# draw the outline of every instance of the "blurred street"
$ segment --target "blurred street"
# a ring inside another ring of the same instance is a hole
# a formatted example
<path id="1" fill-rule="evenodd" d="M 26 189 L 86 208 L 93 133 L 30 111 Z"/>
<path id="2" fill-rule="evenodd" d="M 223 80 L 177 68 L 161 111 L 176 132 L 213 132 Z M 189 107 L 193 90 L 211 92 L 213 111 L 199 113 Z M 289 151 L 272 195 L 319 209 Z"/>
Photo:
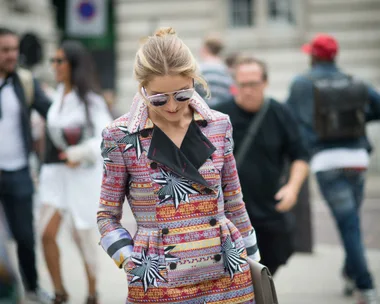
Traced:
<path id="1" fill-rule="evenodd" d="M 340 278 L 340 268 L 343 255 L 335 228 L 327 209 L 320 197 L 313 181 L 311 182 L 313 199 L 312 203 L 315 238 L 314 254 L 297 254 L 292 257 L 286 267 L 280 269 L 276 278 L 279 300 L 281 304 L 318 304 L 322 303 L 335 304 L 354 303 L 353 299 L 348 299 L 341 296 L 342 284 Z M 363 207 L 363 231 L 366 243 L 369 249 L 367 253 L 373 274 L 377 283 L 378 290 L 380 290 L 380 226 L 378 222 L 380 214 L 380 176 L 369 176 L 367 186 L 367 198 Z M 63 274 L 66 285 L 71 296 L 71 304 L 84 303 L 87 289 L 84 272 L 79 253 L 72 240 L 66 226 L 62 228 L 59 241 L 62 253 L 62 264 L 64 268 Z M 116 267 L 111 259 L 99 248 L 98 252 L 99 256 L 99 291 L 102 304 L 125 303 L 127 291 L 127 285 L 124 273 Z M 39 266 L 42 286 L 48 291 L 52 290 L 45 265 L 39 250 Z M 131 213 L 127 213 L 123 220 L 129 230 L 134 234 L 134 226 Z"/>
<path id="2" fill-rule="evenodd" d="M 329 211 L 319 195 L 318 190 L 313 179 L 311 183 L 312 204 L 315 242 L 314 251 L 313 255 L 305 254 L 297 254 L 292 257 L 286 267 L 280 269 L 276 278 L 276 286 L 278 290 L 280 304 L 314 304 L 321 303 L 336 304 L 355 303 L 354 299 L 344 298 L 341 294 L 342 286 L 342 281 L 340 276 L 343 258 L 343 253 L 335 226 L 329 213 Z M 380 176 L 369 176 L 366 189 L 366 198 L 362 210 L 362 223 L 364 240 L 368 249 L 367 253 L 369 260 L 370 268 L 377 284 L 377 289 L 380 290 L 380 227 L 379 223 L 380 213 Z"/>

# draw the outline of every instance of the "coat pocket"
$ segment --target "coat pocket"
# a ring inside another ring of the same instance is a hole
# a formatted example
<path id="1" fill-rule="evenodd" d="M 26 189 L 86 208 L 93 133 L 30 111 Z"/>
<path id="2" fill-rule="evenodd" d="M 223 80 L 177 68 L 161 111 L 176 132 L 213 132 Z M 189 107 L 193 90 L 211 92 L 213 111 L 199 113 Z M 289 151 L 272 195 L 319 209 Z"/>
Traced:
<path id="1" fill-rule="evenodd" d="M 190 228 L 183 228 L 173 229 L 169 235 L 164 237 L 165 263 L 167 271 L 167 278 L 169 283 L 177 285 L 194 284 L 207 280 L 217 279 L 224 275 L 223 257 L 221 250 L 221 239 L 220 226 L 216 223 L 214 226 L 208 225 L 200 225 Z"/>
<path id="2" fill-rule="evenodd" d="M 159 237 L 158 236 L 158 231 L 152 231 L 146 232 L 138 231 L 135 238 L 135 245 L 132 254 L 127 263 L 125 269 L 127 273 L 128 283 L 129 285 L 142 286 L 145 294 L 151 286 L 157 287 L 158 284 L 166 282 L 165 275 L 165 267 L 163 253 L 158 244 Z"/>

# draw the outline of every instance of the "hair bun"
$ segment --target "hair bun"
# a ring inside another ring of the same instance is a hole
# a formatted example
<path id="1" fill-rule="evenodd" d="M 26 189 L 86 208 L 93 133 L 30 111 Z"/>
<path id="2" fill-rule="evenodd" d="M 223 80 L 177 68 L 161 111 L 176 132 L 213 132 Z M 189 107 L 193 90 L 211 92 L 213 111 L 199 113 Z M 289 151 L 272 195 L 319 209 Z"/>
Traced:
<path id="1" fill-rule="evenodd" d="M 163 27 L 159 29 L 155 32 L 155 36 L 159 37 L 163 37 L 167 35 L 175 35 L 176 33 L 176 31 L 171 27 Z"/>

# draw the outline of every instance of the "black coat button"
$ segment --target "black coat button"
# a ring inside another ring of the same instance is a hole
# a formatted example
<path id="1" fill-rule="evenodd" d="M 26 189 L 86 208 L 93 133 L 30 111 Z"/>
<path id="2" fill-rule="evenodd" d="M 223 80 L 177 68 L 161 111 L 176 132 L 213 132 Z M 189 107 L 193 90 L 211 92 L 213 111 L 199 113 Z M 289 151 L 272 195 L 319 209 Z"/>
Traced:
<path id="1" fill-rule="evenodd" d="M 215 261 L 219 262 L 222 258 L 223 257 L 219 254 L 216 254 L 214 257 Z"/>
<path id="2" fill-rule="evenodd" d="M 162 234 L 166 235 L 169 234 L 169 229 L 167 228 L 163 228 L 162 230 Z"/>
<path id="3" fill-rule="evenodd" d="M 209 189 L 211 188 L 207 188 L 203 191 L 207 194 L 209 194 L 213 193 L 213 190 Z"/>
<path id="4" fill-rule="evenodd" d="M 211 226 L 215 226 L 217 224 L 217 220 L 214 218 L 212 218 L 209 223 Z"/>
<path id="5" fill-rule="evenodd" d="M 158 166 L 156 162 L 152 162 L 150 165 L 151 169 L 155 169 L 153 170 L 157 169 Z"/>
<path id="6" fill-rule="evenodd" d="M 150 132 L 149 131 L 148 129 L 145 129 L 140 132 L 140 133 L 143 138 L 144 138 L 148 137 Z"/>
<path id="7" fill-rule="evenodd" d="M 200 125 L 203 127 L 207 127 L 208 124 L 206 120 L 202 120 L 201 122 L 200 120 Z"/>
<path id="8" fill-rule="evenodd" d="M 161 200 L 165 199 L 165 195 L 162 195 L 162 194 L 157 197 Z"/>
<path id="9" fill-rule="evenodd" d="M 172 263 L 171 262 L 169 266 L 171 270 L 175 270 L 177 266 L 177 264 L 173 262 Z"/>

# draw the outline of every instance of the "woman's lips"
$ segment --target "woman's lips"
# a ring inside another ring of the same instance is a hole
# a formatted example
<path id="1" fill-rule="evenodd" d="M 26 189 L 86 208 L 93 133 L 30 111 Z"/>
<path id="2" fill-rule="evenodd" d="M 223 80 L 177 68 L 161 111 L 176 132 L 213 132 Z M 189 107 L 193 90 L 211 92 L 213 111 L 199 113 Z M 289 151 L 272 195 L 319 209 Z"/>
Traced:
<path id="1" fill-rule="evenodd" d="M 179 110 L 173 112 L 171 111 L 166 111 L 168 114 L 173 115 L 179 112 L 177 111 Z"/>

